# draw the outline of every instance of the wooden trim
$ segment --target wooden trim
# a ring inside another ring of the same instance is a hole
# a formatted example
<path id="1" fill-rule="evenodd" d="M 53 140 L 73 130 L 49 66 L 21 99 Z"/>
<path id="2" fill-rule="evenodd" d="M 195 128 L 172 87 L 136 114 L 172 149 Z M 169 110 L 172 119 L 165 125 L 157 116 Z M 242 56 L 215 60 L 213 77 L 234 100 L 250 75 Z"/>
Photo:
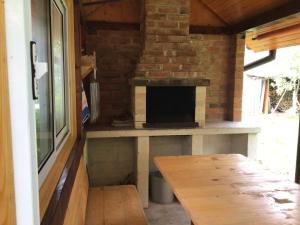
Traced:
<path id="1" fill-rule="evenodd" d="M 87 29 L 87 33 L 92 34 L 93 34 L 99 30 L 108 30 L 125 31 L 140 31 L 140 24 L 138 23 L 131 23 L 113 22 L 95 21 L 87 21 L 86 23 Z"/>
<path id="2" fill-rule="evenodd" d="M 75 66 L 76 86 L 76 109 L 77 117 L 76 115 L 77 123 L 77 137 L 81 137 L 83 128 L 82 123 L 82 88 L 81 67 L 81 28 L 82 30 L 81 23 L 81 9 L 80 2 L 77 1 L 79 0 L 74 0 L 74 34 L 75 54 Z"/>
<path id="3" fill-rule="evenodd" d="M 39 192 L 40 206 L 40 214 L 41 220 L 43 217 L 47 209 L 49 203 L 62 173 L 69 156 L 69 155 L 76 140 L 77 134 L 76 109 L 76 84 L 75 69 L 74 36 L 74 29 L 73 4 L 73 0 L 65 0 L 66 5 L 68 13 L 68 67 L 69 77 L 70 99 L 69 104 L 70 110 L 70 135 L 61 150 L 44 182 L 41 187 Z"/>
<path id="4" fill-rule="evenodd" d="M 294 14 L 300 13 L 300 6 L 299 1 L 295 0 L 294 0 L 281 6 L 280 6 L 268 11 L 255 16 L 253 18 L 247 19 L 239 23 L 234 26 L 234 31 L 235 33 L 239 33 L 255 27 L 277 20 L 290 16 Z"/>
<path id="5" fill-rule="evenodd" d="M 114 2 L 123 1 L 121 0 L 97 0 L 89 2 L 88 2 L 81 4 L 86 7 L 87 6 L 91 6 L 99 4 L 109 3 Z"/>
<path id="6" fill-rule="evenodd" d="M 52 195 L 51 200 L 49 204 L 45 214 L 42 220 L 41 225 L 63 225 L 66 212 L 68 208 L 68 205 L 74 183 L 81 158 L 83 154 L 83 150 L 85 142 L 85 134 L 81 139 L 77 139 L 74 145 L 67 161 L 64 168 L 61 176 L 53 194 Z"/>
<path id="7" fill-rule="evenodd" d="M 125 31 L 140 31 L 141 24 L 137 23 L 129 23 L 115 22 L 95 21 L 87 21 L 86 23 L 87 29 L 87 33 L 90 34 L 94 34 L 99 30 L 106 30 Z M 232 34 L 232 30 L 230 28 L 226 27 L 219 27 L 205 26 L 201 26 L 191 25 L 190 28 L 190 34 Z"/>
<path id="8" fill-rule="evenodd" d="M 16 225 L 15 197 L 14 192 L 13 173 L 12 150 L 11 135 L 10 118 L 10 114 L 8 82 L 8 75 L 7 68 L 5 32 L 4 9 L 4 1 L 1 1 L 0 4 L 0 66 L 0 103 L 1 107 L 0 114 L 0 175 L 0 202 L 1 200 L 0 209 L 0 224 L 11 225 Z"/>
<path id="9" fill-rule="evenodd" d="M 296 31 L 298 32 L 300 28 L 300 24 L 296 24 L 291 26 L 280 28 L 282 29 L 276 29 L 265 33 L 259 34 L 254 38 L 252 39 L 255 40 L 261 40 L 267 38 L 274 37 L 280 35 L 285 34 L 292 31 Z"/>
<path id="10" fill-rule="evenodd" d="M 230 28 L 226 27 L 221 27 L 205 26 L 201 26 L 191 25 L 190 28 L 190 34 L 229 34 L 227 35 L 232 34 L 232 30 Z"/>

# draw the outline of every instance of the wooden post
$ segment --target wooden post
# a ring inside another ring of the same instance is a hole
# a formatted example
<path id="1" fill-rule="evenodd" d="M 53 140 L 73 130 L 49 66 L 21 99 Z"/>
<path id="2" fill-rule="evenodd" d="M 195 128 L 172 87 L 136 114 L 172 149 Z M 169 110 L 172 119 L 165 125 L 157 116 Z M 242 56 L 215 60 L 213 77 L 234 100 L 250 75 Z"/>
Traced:
<path id="1" fill-rule="evenodd" d="M 137 189 L 139 193 L 144 208 L 148 208 L 149 194 L 149 137 L 137 137 L 136 140 L 137 163 Z"/>
<path id="2" fill-rule="evenodd" d="M 79 138 L 81 137 L 83 132 L 82 117 L 82 90 L 81 69 L 81 18 L 80 3 L 78 0 L 74 0 L 74 26 L 75 56 L 75 66 L 76 86 L 76 111 L 77 131 L 77 137 Z"/>
<path id="3" fill-rule="evenodd" d="M 0 4 L 0 66 L 0 100 L 1 104 L 0 117 L 0 159 L 0 197 L 1 201 L 0 208 L 0 224 L 11 225 L 16 225 L 15 196 L 14 189 L 13 172 L 12 149 L 11 131 L 10 120 L 10 114 L 8 82 L 7 66 L 6 55 L 5 27 L 4 16 L 4 1 L 1 1 Z"/>

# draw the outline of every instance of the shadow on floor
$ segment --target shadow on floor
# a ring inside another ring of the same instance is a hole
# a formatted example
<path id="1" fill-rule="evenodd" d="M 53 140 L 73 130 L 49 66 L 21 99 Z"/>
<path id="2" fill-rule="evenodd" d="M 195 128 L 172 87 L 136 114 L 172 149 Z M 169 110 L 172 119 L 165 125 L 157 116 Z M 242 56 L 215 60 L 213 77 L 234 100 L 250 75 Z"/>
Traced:
<path id="1" fill-rule="evenodd" d="M 151 202 L 149 204 L 149 208 L 144 210 L 146 211 L 145 212 L 149 222 L 149 225 L 191 225 L 190 220 L 186 214 L 184 210 L 180 204 L 176 202 L 169 204 L 164 204 L 164 205 Z"/>

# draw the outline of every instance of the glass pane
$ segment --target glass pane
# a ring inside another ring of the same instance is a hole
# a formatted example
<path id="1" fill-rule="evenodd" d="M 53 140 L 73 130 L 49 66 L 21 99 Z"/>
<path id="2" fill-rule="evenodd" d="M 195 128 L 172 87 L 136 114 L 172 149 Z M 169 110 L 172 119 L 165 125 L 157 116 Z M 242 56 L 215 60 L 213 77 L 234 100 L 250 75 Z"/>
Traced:
<path id="1" fill-rule="evenodd" d="M 53 65 L 54 87 L 54 103 L 55 121 L 55 125 L 56 137 L 66 125 L 65 106 L 65 87 L 64 82 L 65 84 L 64 73 L 64 57 L 63 52 L 64 54 L 63 37 L 63 16 L 60 10 L 54 2 L 52 2 L 51 13 L 51 21 L 52 21 L 51 25 L 52 31 L 52 55 Z"/>
<path id="2" fill-rule="evenodd" d="M 32 36 L 37 45 L 37 55 L 36 72 L 36 76 L 38 80 L 39 92 L 39 96 L 35 103 L 36 125 L 37 138 L 38 164 L 40 169 L 45 162 L 53 151 L 53 127 L 52 129 L 53 119 L 51 107 L 51 95 L 50 97 L 51 89 L 50 77 L 49 68 L 49 45 L 48 47 L 49 39 L 49 32 L 48 28 L 49 24 L 48 18 L 49 6 L 49 0 L 32 0 Z"/>

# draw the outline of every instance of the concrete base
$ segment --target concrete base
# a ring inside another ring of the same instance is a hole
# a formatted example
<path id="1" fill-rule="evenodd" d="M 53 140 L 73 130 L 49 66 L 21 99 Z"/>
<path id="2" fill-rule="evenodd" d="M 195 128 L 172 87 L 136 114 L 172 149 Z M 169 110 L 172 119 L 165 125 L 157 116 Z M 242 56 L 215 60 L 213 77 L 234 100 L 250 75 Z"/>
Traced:
<path id="1" fill-rule="evenodd" d="M 145 212 L 149 222 L 149 225 L 190 225 L 191 223 L 190 219 L 188 217 L 185 212 L 183 208 L 180 204 L 175 202 L 171 204 L 169 204 L 163 205 L 150 202 L 149 204 L 149 208 L 144 210 L 146 211 Z"/>

